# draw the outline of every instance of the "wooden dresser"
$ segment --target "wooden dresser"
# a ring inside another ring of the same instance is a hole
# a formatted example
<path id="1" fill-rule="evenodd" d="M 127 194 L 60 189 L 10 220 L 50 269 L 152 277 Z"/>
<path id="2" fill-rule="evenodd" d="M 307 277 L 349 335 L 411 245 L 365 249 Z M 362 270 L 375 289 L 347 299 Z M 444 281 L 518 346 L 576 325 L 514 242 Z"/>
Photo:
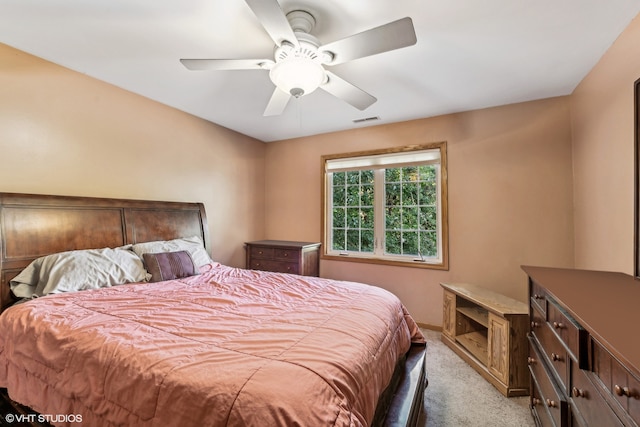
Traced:
<path id="1" fill-rule="evenodd" d="M 529 395 L 529 374 L 527 368 L 527 352 L 528 310 L 526 304 L 475 285 L 465 284 L 451 284 L 441 283 L 444 290 L 442 341 L 473 367 L 502 393 L 507 397 Z"/>
<path id="2" fill-rule="evenodd" d="M 246 242 L 246 268 L 248 269 L 287 273 L 311 276 L 319 276 L 320 247 L 322 243 L 273 240 L 262 240 L 260 241 Z"/>
<path id="3" fill-rule="evenodd" d="M 638 331 L 638 308 L 640 304 L 640 282 L 625 274 L 619 273 L 524 266 L 523 270 L 529 275 L 530 317 L 530 353 L 528 361 L 531 378 L 531 409 L 538 426 L 563 426 L 597 427 L 638 426 L 640 422 L 640 337 Z"/>

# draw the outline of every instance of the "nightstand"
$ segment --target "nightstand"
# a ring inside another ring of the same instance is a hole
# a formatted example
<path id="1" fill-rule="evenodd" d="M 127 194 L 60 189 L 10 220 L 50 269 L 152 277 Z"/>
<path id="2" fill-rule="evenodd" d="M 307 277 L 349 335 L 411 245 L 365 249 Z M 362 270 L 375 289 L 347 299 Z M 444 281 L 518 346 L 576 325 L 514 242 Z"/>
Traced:
<path id="1" fill-rule="evenodd" d="M 287 273 L 318 277 L 319 273 L 320 243 L 312 242 L 283 241 L 277 240 L 262 240 L 258 241 L 246 242 L 246 268 L 248 269 Z"/>

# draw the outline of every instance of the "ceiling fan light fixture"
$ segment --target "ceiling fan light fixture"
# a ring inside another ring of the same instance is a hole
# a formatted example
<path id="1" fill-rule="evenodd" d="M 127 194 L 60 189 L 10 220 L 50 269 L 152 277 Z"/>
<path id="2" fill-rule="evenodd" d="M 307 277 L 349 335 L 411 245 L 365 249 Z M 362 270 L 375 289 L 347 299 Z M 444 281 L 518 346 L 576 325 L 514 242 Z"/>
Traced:
<path id="1" fill-rule="evenodd" d="M 322 65 L 308 58 L 291 57 L 275 64 L 269 73 L 270 78 L 275 85 L 281 90 L 297 98 L 310 93 L 317 89 L 325 81 L 325 73 Z"/>

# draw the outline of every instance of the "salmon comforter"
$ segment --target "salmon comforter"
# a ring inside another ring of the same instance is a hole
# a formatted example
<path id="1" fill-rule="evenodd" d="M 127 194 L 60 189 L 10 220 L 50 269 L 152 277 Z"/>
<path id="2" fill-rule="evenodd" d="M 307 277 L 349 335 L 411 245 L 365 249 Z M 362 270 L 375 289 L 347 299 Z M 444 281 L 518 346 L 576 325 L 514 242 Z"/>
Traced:
<path id="1" fill-rule="evenodd" d="M 11 397 L 42 414 L 80 415 L 85 426 L 367 426 L 373 418 L 378 397 L 388 384 L 396 363 L 413 343 L 424 343 L 422 334 L 399 300 L 388 291 L 367 285 L 309 277 L 237 269 L 213 263 L 202 268 L 200 275 L 167 282 L 122 285 L 110 288 L 52 295 L 13 306 L 0 315 L 0 387 L 6 387 Z"/>

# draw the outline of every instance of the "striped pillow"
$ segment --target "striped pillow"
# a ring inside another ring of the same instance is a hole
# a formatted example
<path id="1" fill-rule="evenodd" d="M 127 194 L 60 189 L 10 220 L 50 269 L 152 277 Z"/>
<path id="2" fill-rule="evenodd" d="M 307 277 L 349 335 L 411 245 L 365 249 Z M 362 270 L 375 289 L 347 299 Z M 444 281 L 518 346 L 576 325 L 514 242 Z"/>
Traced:
<path id="1" fill-rule="evenodd" d="M 151 276 L 150 282 L 157 282 L 182 278 L 192 276 L 198 274 L 192 258 L 189 251 L 182 251 L 155 253 L 144 253 L 143 258 L 147 269 Z"/>

